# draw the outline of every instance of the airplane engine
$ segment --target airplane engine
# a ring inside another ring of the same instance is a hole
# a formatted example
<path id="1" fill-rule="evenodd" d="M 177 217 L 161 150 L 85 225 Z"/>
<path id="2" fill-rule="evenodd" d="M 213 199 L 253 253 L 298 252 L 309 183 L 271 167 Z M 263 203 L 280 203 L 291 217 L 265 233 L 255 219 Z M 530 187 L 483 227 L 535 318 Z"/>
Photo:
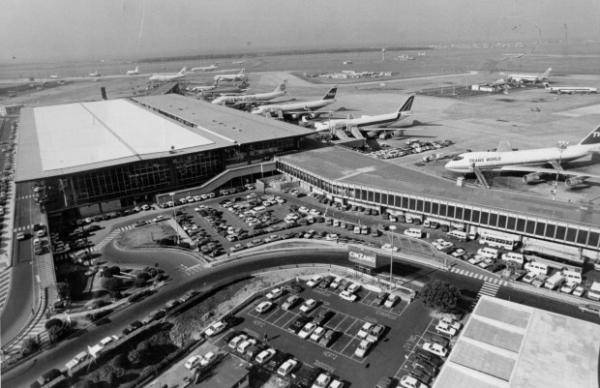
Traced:
<path id="1" fill-rule="evenodd" d="M 570 189 L 578 187 L 586 184 L 586 177 L 572 177 L 565 179 L 565 185 L 567 189 Z"/>
<path id="2" fill-rule="evenodd" d="M 308 115 L 310 119 L 315 119 L 319 117 L 319 114 L 317 113 L 311 113 Z"/>
<path id="3" fill-rule="evenodd" d="M 542 182 L 543 180 L 540 173 L 530 173 L 523 176 L 523 182 L 527 184 L 534 184 Z"/>
<path id="4" fill-rule="evenodd" d="M 378 132 L 376 131 L 370 131 L 366 133 L 367 137 L 367 138 L 374 139 L 372 138 L 377 138 L 378 136 Z"/>
<path id="5" fill-rule="evenodd" d="M 296 113 L 292 113 L 294 114 L 291 114 L 291 118 L 294 120 L 298 120 L 300 117 L 300 115 Z"/>
<path id="6" fill-rule="evenodd" d="M 404 131 L 402 130 L 397 130 L 393 132 L 394 137 L 400 137 L 404 135 Z"/>

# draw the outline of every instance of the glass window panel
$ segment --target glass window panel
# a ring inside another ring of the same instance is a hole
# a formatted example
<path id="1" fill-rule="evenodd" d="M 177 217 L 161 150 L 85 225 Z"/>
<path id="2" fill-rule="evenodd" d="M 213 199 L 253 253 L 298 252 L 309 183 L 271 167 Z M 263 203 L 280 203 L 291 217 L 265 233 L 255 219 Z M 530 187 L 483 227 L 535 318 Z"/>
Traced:
<path id="1" fill-rule="evenodd" d="M 374 195 L 373 191 L 369 190 L 368 193 L 368 198 L 367 200 L 371 202 L 373 201 Z"/>
<path id="2" fill-rule="evenodd" d="M 546 224 L 543 222 L 538 222 L 535 229 L 535 234 L 539 236 L 544 236 L 544 233 Z"/>
<path id="3" fill-rule="evenodd" d="M 556 229 L 555 225 L 553 224 L 547 224 L 545 233 L 545 237 L 552 238 L 554 238 L 555 229 Z"/>
<path id="4" fill-rule="evenodd" d="M 431 213 L 431 202 L 429 201 L 425 201 L 424 204 L 424 212 L 427 213 Z"/>
<path id="5" fill-rule="evenodd" d="M 414 198 L 410 198 L 409 204 L 409 208 L 412 210 L 415 210 L 416 206 L 416 200 Z"/>
<path id="6" fill-rule="evenodd" d="M 584 230 L 579 230 L 579 232 L 577 236 L 577 242 L 580 244 L 586 244 L 587 242 L 588 232 Z"/>
<path id="7" fill-rule="evenodd" d="M 560 240 L 564 240 L 566 231 L 566 227 L 562 226 L 557 226 L 557 228 L 555 238 Z"/>
<path id="8" fill-rule="evenodd" d="M 577 231 L 577 229 L 572 228 L 568 228 L 567 231 L 566 236 L 566 240 L 570 242 L 575 242 Z"/>
<path id="9" fill-rule="evenodd" d="M 447 208 L 447 217 L 449 217 L 453 218 L 454 216 L 455 210 L 455 206 L 451 205 L 448 205 Z"/>
<path id="10" fill-rule="evenodd" d="M 455 212 L 455 218 L 463 220 L 463 208 L 457 206 Z"/>
<path id="11" fill-rule="evenodd" d="M 402 203 L 402 197 L 400 196 L 395 196 L 395 207 L 401 207 Z"/>
<path id="12" fill-rule="evenodd" d="M 463 220 L 470 222 L 471 220 L 471 209 L 467 208 L 464 208 L 463 215 Z"/>
<path id="13" fill-rule="evenodd" d="M 407 209 L 409 208 L 408 203 L 409 205 L 409 198 L 407 197 L 403 197 L 402 200 L 402 208 Z"/>
<path id="14" fill-rule="evenodd" d="M 423 212 L 423 200 L 417 200 L 416 210 L 419 211 Z"/>
<path id="15" fill-rule="evenodd" d="M 375 192 L 374 195 L 374 202 L 375 202 L 379 203 L 381 199 L 380 193 L 379 192 Z"/>
<path id="16" fill-rule="evenodd" d="M 499 215 L 498 218 L 498 225 L 496 225 L 500 228 L 505 228 L 506 224 L 507 216 L 503 215 Z"/>
<path id="17" fill-rule="evenodd" d="M 439 204 L 435 202 L 433 202 L 432 205 L 432 209 L 431 213 L 435 214 L 437 215 L 439 211 Z"/>
<path id="18" fill-rule="evenodd" d="M 481 212 L 480 223 L 482 224 L 486 224 L 487 226 L 489 215 L 489 213 L 484 211 Z"/>
<path id="19" fill-rule="evenodd" d="M 590 232 L 589 234 L 588 245 L 592 246 L 594 247 L 598 245 L 600 237 L 600 233 L 596 232 Z"/>
<path id="20" fill-rule="evenodd" d="M 477 223 L 481 222 L 480 221 L 480 211 L 478 210 L 473 210 L 472 213 L 472 222 Z"/>
<path id="21" fill-rule="evenodd" d="M 496 226 L 497 222 L 498 215 L 495 213 L 490 213 L 489 220 L 489 225 L 492 226 Z"/>
<path id="22" fill-rule="evenodd" d="M 447 205 L 443 204 L 440 204 L 440 210 L 439 215 L 444 216 L 446 216 L 447 210 Z"/>
<path id="23" fill-rule="evenodd" d="M 517 220 L 517 226 L 516 230 L 520 232 L 524 232 L 525 230 L 525 223 L 526 223 L 525 219 L 519 218 Z"/>

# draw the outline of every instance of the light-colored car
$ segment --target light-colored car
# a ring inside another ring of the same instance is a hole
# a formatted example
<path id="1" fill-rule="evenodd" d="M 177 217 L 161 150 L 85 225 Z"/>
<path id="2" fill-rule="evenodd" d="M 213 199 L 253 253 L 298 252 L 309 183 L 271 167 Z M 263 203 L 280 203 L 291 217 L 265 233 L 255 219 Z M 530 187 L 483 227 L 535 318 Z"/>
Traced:
<path id="1" fill-rule="evenodd" d="M 253 345 L 256 345 L 257 341 L 257 340 L 253 338 L 249 338 L 239 343 L 236 349 L 238 353 L 243 354 L 244 354 L 249 347 Z"/>
<path id="2" fill-rule="evenodd" d="M 327 388 L 344 388 L 344 384 L 342 381 L 335 379 L 333 379 L 329 385 L 329 387 Z"/>
<path id="3" fill-rule="evenodd" d="M 255 357 L 255 361 L 259 364 L 263 364 L 267 362 L 276 354 L 276 350 L 272 348 L 269 348 L 262 351 Z"/>
<path id="4" fill-rule="evenodd" d="M 381 246 L 381 249 L 388 251 L 398 251 L 398 247 L 397 246 L 393 246 L 389 243 L 386 243 Z"/>
<path id="5" fill-rule="evenodd" d="M 223 322 L 222 321 L 218 321 L 213 323 L 204 331 L 205 335 L 209 337 L 214 336 L 220 333 L 225 329 L 227 325 Z"/>
<path id="6" fill-rule="evenodd" d="M 333 281 L 330 283 L 329 287 L 333 289 L 336 289 L 340 285 L 341 279 L 340 277 L 335 277 Z"/>
<path id="7" fill-rule="evenodd" d="M 277 369 L 277 374 L 283 377 L 287 376 L 290 372 L 294 370 L 298 364 L 298 361 L 292 358 L 287 360 Z"/>
<path id="8" fill-rule="evenodd" d="M 185 368 L 186 368 L 189 370 L 193 369 L 194 367 L 198 365 L 198 364 L 202 358 L 200 355 L 194 355 L 190 357 L 189 357 L 184 364 Z"/>
<path id="9" fill-rule="evenodd" d="M 399 298 L 399 296 L 395 294 L 390 294 L 383 305 L 387 308 L 392 308 L 397 302 Z"/>
<path id="10" fill-rule="evenodd" d="M 435 328 L 437 332 L 451 336 L 451 337 L 456 335 L 457 331 L 455 328 L 450 326 L 443 322 L 439 322 L 436 326 Z"/>
<path id="11" fill-rule="evenodd" d="M 273 288 L 268 294 L 267 292 L 266 298 L 272 300 L 274 300 L 280 297 L 283 293 L 283 289 L 281 288 Z"/>
<path id="12" fill-rule="evenodd" d="M 313 322 L 309 322 L 304 325 L 304 326 L 300 331 L 298 334 L 299 337 L 303 339 L 305 339 L 316 329 L 317 325 Z"/>
<path id="13" fill-rule="evenodd" d="M 365 322 L 360 329 L 357 334 L 358 337 L 362 339 L 365 339 L 368 335 L 370 331 L 370 330 L 374 325 L 373 323 L 369 322 Z"/>
<path id="14" fill-rule="evenodd" d="M 315 328 L 315 329 L 310 336 L 310 340 L 317 342 L 318 342 L 320 338 L 324 335 L 325 331 L 326 331 L 324 327 L 319 326 Z"/>
<path id="15" fill-rule="evenodd" d="M 20 241 L 24 240 L 25 238 L 25 234 L 22 232 L 18 232 L 16 235 L 16 239 Z"/>
<path id="16" fill-rule="evenodd" d="M 441 344 L 429 342 L 425 342 L 422 346 L 423 349 L 429 352 L 439 356 L 441 357 L 445 357 L 448 353 L 448 349 L 441 345 Z"/>
<path id="17" fill-rule="evenodd" d="M 571 293 L 575 296 L 581 297 L 583 294 L 585 290 L 583 286 L 580 285 L 575 288 L 575 290 Z"/>
<path id="18" fill-rule="evenodd" d="M 361 358 L 365 357 L 366 354 L 373 344 L 372 342 L 365 339 L 360 342 L 354 353 L 355 356 Z"/>
<path id="19" fill-rule="evenodd" d="M 521 282 L 522 281 L 525 283 L 531 284 L 536 277 L 536 274 L 532 272 L 530 272 L 521 278 Z"/>
<path id="20" fill-rule="evenodd" d="M 361 286 L 360 284 L 356 283 L 352 283 L 345 289 L 351 293 L 355 293 L 360 290 Z"/>
<path id="21" fill-rule="evenodd" d="M 273 304 L 271 301 L 263 301 L 256 306 L 255 311 L 261 314 L 266 312 L 270 309 L 272 308 Z"/>
<path id="22" fill-rule="evenodd" d="M 428 388 L 427 384 L 422 383 L 413 376 L 409 375 L 406 375 L 402 376 L 399 382 L 400 386 L 404 388 Z"/>
<path id="23" fill-rule="evenodd" d="M 231 339 L 228 344 L 228 347 L 231 349 L 236 349 L 238 345 L 238 344 L 242 342 L 248 338 L 248 336 L 244 334 L 239 334 Z"/>
<path id="24" fill-rule="evenodd" d="M 366 340 L 370 342 L 375 343 L 380 339 L 383 334 L 385 330 L 385 326 L 384 326 L 380 324 L 375 324 L 369 331 L 369 333 L 366 338 Z"/>
<path id="25" fill-rule="evenodd" d="M 207 352 L 207 353 L 203 355 L 200 361 L 200 366 L 205 367 L 211 364 L 216 360 L 217 356 L 217 354 L 213 352 Z"/>
<path id="26" fill-rule="evenodd" d="M 457 331 L 461 329 L 462 325 L 459 321 L 450 317 L 446 316 L 445 316 L 441 318 L 440 318 L 439 322 L 443 323 L 457 330 Z"/>
<path id="27" fill-rule="evenodd" d="M 306 284 L 308 287 L 312 288 L 316 287 L 319 282 L 320 282 L 321 278 L 320 276 L 314 276 L 308 280 Z"/>
<path id="28" fill-rule="evenodd" d="M 311 388 L 327 388 L 328 385 L 331 381 L 331 377 L 329 374 L 325 373 L 320 373 L 315 380 L 312 385 Z"/>
<path id="29" fill-rule="evenodd" d="M 352 302 L 356 301 L 357 297 L 356 295 L 352 293 L 347 290 L 344 290 L 339 294 L 340 298 L 344 299 L 344 300 Z"/>
<path id="30" fill-rule="evenodd" d="M 313 310 L 316 306 L 317 304 L 316 300 L 312 299 L 308 299 L 303 302 L 299 309 L 302 313 L 308 313 Z"/>
<path id="31" fill-rule="evenodd" d="M 467 253 L 466 252 L 463 248 L 458 248 L 452 252 L 451 255 L 454 257 L 458 258 L 463 256 Z"/>

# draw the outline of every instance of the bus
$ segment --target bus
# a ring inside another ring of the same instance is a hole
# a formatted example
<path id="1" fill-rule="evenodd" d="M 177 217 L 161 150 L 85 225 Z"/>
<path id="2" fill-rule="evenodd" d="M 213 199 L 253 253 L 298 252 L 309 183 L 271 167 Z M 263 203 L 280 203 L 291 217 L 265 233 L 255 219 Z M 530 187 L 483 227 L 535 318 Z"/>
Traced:
<path id="1" fill-rule="evenodd" d="M 494 231 L 480 228 L 479 233 L 480 236 L 479 241 L 480 244 L 498 248 L 502 248 L 509 251 L 513 250 L 518 246 L 521 241 L 521 236 L 512 234 Z"/>

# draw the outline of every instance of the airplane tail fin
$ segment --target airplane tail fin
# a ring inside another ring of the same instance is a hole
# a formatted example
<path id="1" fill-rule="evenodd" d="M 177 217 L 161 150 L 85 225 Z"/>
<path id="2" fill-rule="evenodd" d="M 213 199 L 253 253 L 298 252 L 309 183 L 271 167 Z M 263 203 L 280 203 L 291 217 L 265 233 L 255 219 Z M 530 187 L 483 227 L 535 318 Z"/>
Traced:
<path id="1" fill-rule="evenodd" d="M 283 82 L 278 85 L 275 89 L 276 92 L 282 92 L 286 90 L 286 86 L 287 80 L 284 80 Z"/>
<path id="2" fill-rule="evenodd" d="M 549 77 L 550 73 L 551 73 L 552 69 L 550 66 L 543 74 L 544 79 L 545 78 Z"/>
<path id="3" fill-rule="evenodd" d="M 239 75 L 244 75 L 245 73 L 245 68 L 242 68 L 239 73 Z"/>
<path id="4" fill-rule="evenodd" d="M 412 109 L 412 105 L 414 100 L 415 95 L 410 95 L 406 101 L 398 111 L 399 113 L 404 112 L 410 111 Z"/>
<path id="5" fill-rule="evenodd" d="M 187 71 L 187 67 L 183 67 L 180 71 L 179 73 L 181 74 L 185 74 Z"/>
<path id="6" fill-rule="evenodd" d="M 600 144 L 600 126 L 598 126 L 579 142 L 579 145 L 585 145 Z"/>
<path id="7" fill-rule="evenodd" d="M 337 91 L 337 86 L 329 90 L 327 94 L 323 97 L 323 100 L 330 100 L 335 98 Z"/>

